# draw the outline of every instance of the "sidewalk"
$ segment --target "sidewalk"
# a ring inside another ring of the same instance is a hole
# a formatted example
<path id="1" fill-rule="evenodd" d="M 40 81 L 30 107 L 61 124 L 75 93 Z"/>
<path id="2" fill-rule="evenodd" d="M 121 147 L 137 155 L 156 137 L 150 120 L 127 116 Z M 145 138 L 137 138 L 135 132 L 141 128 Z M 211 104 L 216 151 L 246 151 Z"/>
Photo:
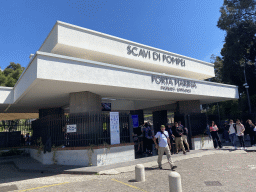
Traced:
<path id="1" fill-rule="evenodd" d="M 137 159 L 133 161 L 103 166 L 97 166 L 85 167 L 77 166 L 55 165 L 44 165 L 36 160 L 30 157 L 20 156 L 15 156 L 11 157 L 0 157 L 0 164 L 6 164 L 10 163 L 14 165 L 19 171 L 26 172 L 39 172 L 43 173 L 66 174 L 93 174 L 106 175 L 110 175 L 134 171 L 136 164 L 143 164 L 145 168 L 150 168 L 158 166 L 157 161 L 157 156 L 154 156 Z M 189 159 L 209 155 L 221 153 L 227 151 L 233 151 L 231 146 L 223 146 L 223 148 L 218 150 L 213 149 L 197 150 L 192 150 L 184 156 L 181 152 L 178 154 L 172 155 L 172 161 L 177 162 L 182 160 Z M 248 147 L 246 151 L 249 152 L 256 151 L 256 147 Z M 167 163 L 167 158 L 163 156 L 163 164 Z M 235 150 L 239 152 L 244 150 Z"/>

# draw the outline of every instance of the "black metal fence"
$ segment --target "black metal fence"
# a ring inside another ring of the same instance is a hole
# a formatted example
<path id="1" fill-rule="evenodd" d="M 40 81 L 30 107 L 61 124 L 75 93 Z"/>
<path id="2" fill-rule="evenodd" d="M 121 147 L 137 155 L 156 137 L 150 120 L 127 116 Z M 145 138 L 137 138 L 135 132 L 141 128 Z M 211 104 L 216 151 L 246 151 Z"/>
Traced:
<path id="1" fill-rule="evenodd" d="M 25 138 L 24 138 L 27 133 L 30 133 L 31 136 L 33 133 L 31 122 L 31 120 L 28 120 L 22 119 L 20 120 L 8 120 L 0 121 L 0 148 L 9 147 L 14 147 L 22 145 L 25 145 Z"/>
<path id="2" fill-rule="evenodd" d="M 110 115 L 105 113 L 86 113 L 82 114 L 71 114 L 68 116 L 48 116 L 44 117 L 32 122 L 33 132 L 33 138 L 34 144 L 41 136 L 42 142 L 44 145 L 49 138 L 52 145 L 59 146 L 64 145 L 62 146 L 76 147 L 81 146 L 100 145 L 105 143 L 110 144 Z M 126 143 L 130 142 L 129 119 L 129 114 L 119 113 L 120 138 L 120 143 Z M 67 125 L 73 125 L 74 123 L 76 126 L 76 132 L 72 133 L 67 133 L 66 130 Z"/>
<path id="3" fill-rule="evenodd" d="M 22 135 L 26 135 L 24 134 L 28 133 L 32 134 L 33 130 L 32 129 L 31 120 L 27 119 L 21 119 L 19 120 L 6 120 L 0 121 L 0 132 L 9 132 L 20 131 Z"/>

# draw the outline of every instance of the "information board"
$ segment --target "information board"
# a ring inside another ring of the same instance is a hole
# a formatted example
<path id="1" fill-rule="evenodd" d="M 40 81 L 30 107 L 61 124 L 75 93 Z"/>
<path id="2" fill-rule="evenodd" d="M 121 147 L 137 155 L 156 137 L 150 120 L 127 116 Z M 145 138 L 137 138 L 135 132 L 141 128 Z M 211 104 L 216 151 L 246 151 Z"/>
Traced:
<path id="1" fill-rule="evenodd" d="M 110 112 L 110 131 L 111 141 L 111 145 L 116 144 L 120 144 L 120 137 L 119 122 L 119 112 Z"/>

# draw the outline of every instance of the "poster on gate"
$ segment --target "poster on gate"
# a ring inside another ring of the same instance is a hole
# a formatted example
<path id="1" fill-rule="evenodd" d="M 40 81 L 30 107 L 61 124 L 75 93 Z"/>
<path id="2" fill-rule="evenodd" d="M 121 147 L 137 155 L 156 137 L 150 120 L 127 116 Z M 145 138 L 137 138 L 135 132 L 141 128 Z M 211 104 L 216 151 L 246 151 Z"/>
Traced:
<path id="1" fill-rule="evenodd" d="M 72 124 L 74 125 L 66 125 L 67 127 L 66 131 L 67 130 L 66 132 L 68 133 L 72 133 L 77 132 L 76 124 Z"/>
<path id="2" fill-rule="evenodd" d="M 133 124 L 133 128 L 135 128 L 139 127 L 139 120 L 138 115 L 134 115 L 130 116 L 132 117 Z"/>
<path id="3" fill-rule="evenodd" d="M 111 141 L 111 145 L 116 144 L 120 144 L 120 137 L 119 122 L 119 112 L 110 112 L 110 133 Z"/>

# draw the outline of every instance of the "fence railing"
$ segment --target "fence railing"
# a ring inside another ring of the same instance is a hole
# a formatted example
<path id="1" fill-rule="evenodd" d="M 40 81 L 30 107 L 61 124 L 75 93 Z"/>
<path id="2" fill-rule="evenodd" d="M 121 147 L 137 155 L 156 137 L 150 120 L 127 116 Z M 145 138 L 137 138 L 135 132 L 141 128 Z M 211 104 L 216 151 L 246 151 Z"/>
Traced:
<path id="1" fill-rule="evenodd" d="M 8 120 L 0 121 L 0 148 L 7 147 L 14 147 L 22 145 L 25 145 L 25 135 L 30 132 L 30 136 L 33 135 L 32 125 L 31 124 L 31 120 L 28 120 L 22 119 L 20 120 Z"/>
<path id="2" fill-rule="evenodd" d="M 43 145 L 50 139 L 52 145 L 59 146 L 63 145 L 64 146 L 76 147 L 81 146 L 100 145 L 105 143 L 110 144 L 110 121 L 109 114 L 99 113 L 93 113 L 95 114 L 88 113 L 83 114 L 71 114 L 68 116 L 49 116 L 33 121 L 32 128 L 33 126 L 33 136 L 34 144 L 41 136 Z M 119 113 L 120 137 L 120 142 L 123 143 L 130 142 L 129 121 L 129 114 L 125 114 Z M 76 132 L 72 133 L 66 133 L 66 126 L 76 124 Z"/>

